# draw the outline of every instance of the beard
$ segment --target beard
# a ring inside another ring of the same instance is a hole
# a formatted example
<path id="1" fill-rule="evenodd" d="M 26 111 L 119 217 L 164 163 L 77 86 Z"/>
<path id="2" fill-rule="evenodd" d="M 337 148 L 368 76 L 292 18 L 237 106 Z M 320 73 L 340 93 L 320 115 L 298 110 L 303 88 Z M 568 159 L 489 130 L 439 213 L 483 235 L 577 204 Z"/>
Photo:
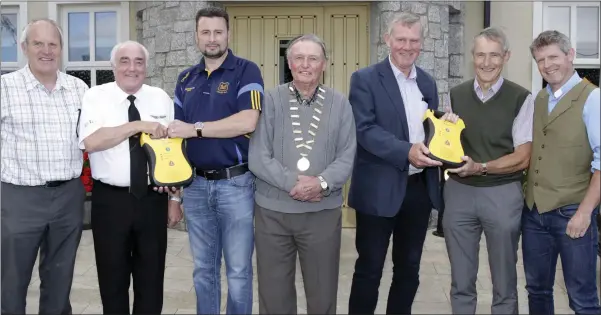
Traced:
<path id="1" fill-rule="evenodd" d="M 225 47 L 225 48 L 217 50 L 216 52 L 209 52 L 205 49 L 202 53 L 205 58 L 213 59 L 217 59 L 221 57 L 226 53 L 227 49 L 227 47 Z"/>

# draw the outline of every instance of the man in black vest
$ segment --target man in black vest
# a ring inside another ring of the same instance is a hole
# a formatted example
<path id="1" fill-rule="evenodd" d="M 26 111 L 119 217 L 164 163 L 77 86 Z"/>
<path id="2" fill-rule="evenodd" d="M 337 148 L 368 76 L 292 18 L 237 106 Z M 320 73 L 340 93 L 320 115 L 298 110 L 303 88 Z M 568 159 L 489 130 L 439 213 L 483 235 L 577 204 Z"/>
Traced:
<path id="1" fill-rule="evenodd" d="M 501 76 L 504 65 L 509 59 L 510 53 L 506 36 L 500 29 L 486 28 L 475 37 L 472 52 L 476 78 L 465 82 L 450 90 L 451 110 L 464 120 L 466 127 L 463 132 L 462 143 L 466 155 L 463 159 L 466 163 L 460 168 L 448 170 L 450 177 L 445 185 L 444 194 L 445 213 L 443 220 L 445 239 L 451 265 L 452 282 L 450 295 L 453 313 L 474 314 L 476 309 L 476 283 L 479 264 L 478 257 L 481 235 L 484 231 L 488 252 L 493 289 L 492 314 L 518 314 L 517 279 L 516 265 L 522 211 L 524 202 L 521 182 L 524 170 L 528 165 L 531 150 L 533 99 L 529 91 Z"/>

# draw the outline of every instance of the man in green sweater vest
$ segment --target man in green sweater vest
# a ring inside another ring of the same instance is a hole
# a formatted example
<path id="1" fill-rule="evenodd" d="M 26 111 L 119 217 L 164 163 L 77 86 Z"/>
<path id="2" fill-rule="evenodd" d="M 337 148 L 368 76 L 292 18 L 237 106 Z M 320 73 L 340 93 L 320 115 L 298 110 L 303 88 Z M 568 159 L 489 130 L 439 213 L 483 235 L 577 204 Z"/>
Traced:
<path id="1" fill-rule="evenodd" d="M 536 38 L 530 47 L 531 52 L 541 74 L 548 84 L 536 97 L 533 126 L 532 154 L 529 165 L 526 198 L 527 207 L 524 211 L 522 223 L 522 241 L 524 266 L 530 314 L 554 314 L 553 289 L 557 259 L 561 257 L 563 274 L 571 308 L 576 314 L 601 314 L 596 282 L 596 273 L 598 240 L 596 216 L 599 212 L 600 192 L 600 89 L 580 77 L 573 67 L 575 52 L 567 36 L 557 31 L 545 31 Z"/>
<path id="2" fill-rule="evenodd" d="M 502 70 L 510 55 L 506 36 L 499 28 L 486 28 L 474 38 L 472 53 L 476 77 L 453 88 L 450 92 L 451 110 L 464 120 L 466 126 L 462 135 L 462 143 L 465 153 L 465 166 L 448 170 L 450 177 L 444 188 L 445 213 L 443 219 L 445 240 L 450 261 L 452 282 L 450 295 L 453 314 L 474 314 L 476 310 L 477 294 L 476 285 L 479 262 L 479 248 L 482 231 L 485 234 L 493 288 L 492 314 L 518 314 L 517 273 L 516 267 L 521 218 L 523 207 L 523 196 L 521 182 L 524 170 L 528 165 L 531 148 L 533 98 L 528 90 L 502 77 Z"/>

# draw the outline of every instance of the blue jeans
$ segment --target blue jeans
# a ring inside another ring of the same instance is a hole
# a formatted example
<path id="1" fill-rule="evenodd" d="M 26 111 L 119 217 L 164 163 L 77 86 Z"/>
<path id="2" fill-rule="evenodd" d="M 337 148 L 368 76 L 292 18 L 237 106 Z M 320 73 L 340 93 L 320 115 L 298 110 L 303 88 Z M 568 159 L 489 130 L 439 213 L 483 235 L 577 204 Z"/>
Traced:
<path id="1" fill-rule="evenodd" d="M 191 252 L 194 262 L 193 280 L 197 298 L 197 314 L 219 314 L 221 302 L 221 282 L 220 271 L 222 250 L 225 259 L 228 288 L 227 314 L 248 314 L 252 313 L 253 289 L 252 281 L 253 277 L 252 257 L 254 249 L 254 176 L 250 171 L 242 175 L 222 180 L 207 180 L 201 176 L 196 177 L 191 185 L 184 189 L 183 200 L 184 213 L 189 234 Z"/>
<path id="2" fill-rule="evenodd" d="M 553 290 L 558 254 L 561 258 L 563 274 L 568 295 L 570 308 L 577 314 L 601 314 L 596 282 L 596 269 L 598 241 L 598 234 L 596 217 L 598 210 L 593 211 L 591 223 L 585 235 L 581 238 L 571 239 L 566 233 L 567 223 L 576 212 L 578 205 L 569 205 L 540 215 L 535 208 L 531 211 L 525 206 L 522 218 L 522 245 L 524 269 L 526 278 L 529 304 L 529 313 L 539 315 L 554 314 Z"/>

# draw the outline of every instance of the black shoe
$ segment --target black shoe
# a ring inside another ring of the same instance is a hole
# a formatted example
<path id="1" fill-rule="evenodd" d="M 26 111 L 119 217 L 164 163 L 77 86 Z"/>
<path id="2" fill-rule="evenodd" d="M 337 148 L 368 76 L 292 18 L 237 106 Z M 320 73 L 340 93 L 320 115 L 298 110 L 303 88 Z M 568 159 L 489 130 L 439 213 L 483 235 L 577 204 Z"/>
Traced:
<path id="1" fill-rule="evenodd" d="M 445 232 L 436 230 L 431 233 L 435 236 L 439 237 L 444 238 L 444 233 Z"/>

